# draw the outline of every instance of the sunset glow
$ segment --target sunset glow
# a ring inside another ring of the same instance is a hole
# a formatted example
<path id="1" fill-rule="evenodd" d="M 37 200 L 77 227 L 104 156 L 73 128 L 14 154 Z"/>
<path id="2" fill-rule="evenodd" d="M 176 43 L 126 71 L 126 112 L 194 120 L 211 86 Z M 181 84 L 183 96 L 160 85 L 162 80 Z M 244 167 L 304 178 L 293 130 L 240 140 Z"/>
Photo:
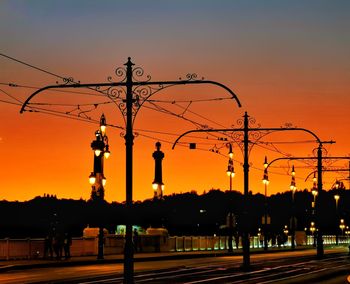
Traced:
<path id="1" fill-rule="evenodd" d="M 226 173 L 229 156 L 228 142 L 221 139 L 224 135 L 217 133 L 192 134 L 186 137 L 172 150 L 173 143 L 183 132 L 200 128 L 241 128 L 240 122 L 245 112 L 256 120 L 252 127 L 273 128 L 294 126 L 311 130 L 323 141 L 335 140 L 336 144 L 325 144 L 324 156 L 349 157 L 350 121 L 349 113 L 350 99 L 349 19 L 350 3 L 344 0 L 326 1 L 210 1 L 38 1 L 2 0 L 0 4 L 0 34 L 2 39 L 0 62 L 0 154 L 2 158 L 0 199 L 24 201 L 39 195 L 53 194 L 60 198 L 89 199 L 91 191 L 89 178 L 93 165 L 93 152 L 90 145 L 99 126 L 99 119 L 103 112 L 106 117 L 110 156 L 104 163 L 104 173 L 107 179 L 104 196 L 108 202 L 125 200 L 125 162 L 124 119 L 116 103 L 96 91 L 85 89 L 49 90 L 41 93 L 32 100 L 41 112 L 19 112 L 23 102 L 38 88 L 65 83 L 57 75 L 85 83 L 108 82 L 108 76 L 117 83 L 121 78 L 114 72 L 130 58 L 137 67 L 143 67 L 144 73 L 139 80 L 164 81 L 186 79 L 186 74 L 198 74 L 197 78 L 219 82 L 233 90 L 240 100 L 242 107 L 221 87 L 207 85 L 170 87 L 155 93 L 140 109 L 134 122 L 133 200 L 142 200 L 153 197 L 154 161 L 152 157 L 157 140 L 162 142 L 164 195 L 196 190 L 200 194 L 213 188 L 229 190 L 229 178 Z M 254 193 L 264 193 L 264 161 L 287 156 L 314 157 L 314 150 L 318 145 L 313 137 L 303 132 L 285 132 L 251 137 L 250 166 L 249 189 Z M 306 180 L 307 176 L 315 170 L 316 162 L 282 161 L 273 164 L 269 170 L 268 195 L 290 189 L 291 171 L 294 164 L 297 190 L 311 189 L 313 185 L 312 175 Z M 233 189 L 243 193 L 243 157 L 238 136 L 238 143 L 232 143 L 234 168 Z M 338 180 L 349 178 L 346 170 L 337 172 L 324 172 L 323 186 L 327 191 Z M 324 167 L 331 169 L 348 169 L 349 160 L 324 160 Z M 189 150 L 189 143 L 197 143 L 195 150 Z"/>

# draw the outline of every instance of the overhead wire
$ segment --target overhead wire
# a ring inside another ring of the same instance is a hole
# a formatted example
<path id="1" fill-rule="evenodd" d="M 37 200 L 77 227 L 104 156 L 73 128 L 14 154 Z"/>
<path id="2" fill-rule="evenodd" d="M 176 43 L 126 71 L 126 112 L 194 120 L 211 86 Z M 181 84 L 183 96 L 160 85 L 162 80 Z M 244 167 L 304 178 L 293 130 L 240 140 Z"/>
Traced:
<path id="1" fill-rule="evenodd" d="M 54 73 L 44 69 L 25 62 L 23 61 L 10 56 L 2 53 L 0 53 L 0 56 L 2 56 L 9 59 L 26 66 L 34 69 L 61 79 L 64 81 L 67 80 L 72 82 L 76 84 L 80 84 L 80 82 L 79 81 L 75 81 L 70 77 L 64 77 L 60 75 Z M 86 88 L 97 92 L 102 94 L 106 95 L 106 93 L 102 91 L 97 88 L 86 87 Z M 112 102 L 116 103 L 113 99 Z M 109 97 L 108 94 L 107 96 Z"/>
<path id="2" fill-rule="evenodd" d="M 86 92 L 76 91 L 70 91 L 57 89 L 53 90 L 54 89 L 49 89 L 46 91 L 51 92 L 67 93 L 74 94 L 78 94 L 92 96 L 104 97 L 107 95 L 103 94 L 95 94 Z M 15 88 L 21 88 L 37 90 L 41 89 L 40 87 L 24 85 L 19 84 L 15 83 L 8 83 L 0 82 L 0 85 L 3 85 Z"/>
<path id="3" fill-rule="evenodd" d="M 7 92 L 1 89 L 0 90 L 0 91 L 12 99 L 20 103 L 22 103 L 22 101 L 21 101 L 15 97 L 11 95 Z"/>
<path id="4" fill-rule="evenodd" d="M 207 126 L 203 124 L 183 116 L 187 112 L 188 112 L 205 120 L 220 126 L 222 127 L 223 125 L 196 113 L 190 110 L 189 105 L 185 108 L 177 103 L 186 103 L 214 101 L 229 99 L 232 98 L 214 98 L 210 99 L 186 100 L 171 101 L 163 100 L 151 100 L 147 101 L 154 106 L 147 108 L 177 117 L 189 122 L 197 127 L 204 128 Z M 30 111 L 40 112 L 47 114 L 93 123 L 99 123 L 91 119 L 91 117 L 85 116 L 83 117 L 66 113 L 59 112 L 36 107 L 34 109 L 31 105 Z M 65 80 L 68 78 L 38 67 L 2 53 L 0 55 L 4 57 L 26 66 L 61 79 Z M 173 104 L 185 111 L 181 115 L 177 114 L 166 109 L 155 105 L 155 102 Z M 94 91 L 101 93 L 101 95 L 81 92 L 60 90 L 54 90 L 57 92 L 62 92 L 80 94 L 100 96 L 104 96 L 106 95 L 103 91 L 92 88 L 88 88 Z M 1 102 L 14 104 L 15 105 L 20 105 L 21 101 L 1 89 L 0 90 L 11 98 L 17 101 L 19 103 L 13 103 L 6 101 L 0 100 Z M 279 150 L 276 146 L 273 145 L 273 149 L 265 147 L 265 149 L 285 155 L 289 155 Z M 32 86 L 24 86 L 8 83 L 9 87 L 21 87 L 25 88 L 40 89 Z M 75 106 L 77 105 L 59 104 L 52 104 L 36 103 L 36 105 L 67 106 Z M 111 103 L 116 103 L 113 99 L 112 102 L 106 102 L 90 104 L 85 104 L 83 105 L 88 106 Z M 263 146 L 257 144 L 271 144 L 271 142 L 260 142 L 256 144 L 261 147 Z M 156 140 L 159 139 L 143 134 L 140 135 Z M 213 137 L 220 138 L 212 133 L 208 133 Z M 113 126 L 120 129 L 124 129 L 122 126 Z M 225 133 L 222 133 L 222 135 L 229 136 Z M 71 81 L 78 84 L 80 82 Z M 150 130 L 145 130 L 145 132 L 149 131 Z M 281 144 L 284 142 L 278 142 Z M 139 129 L 138 131 L 143 131 Z"/>
<path id="5" fill-rule="evenodd" d="M 26 66 L 37 70 L 42 72 L 53 76 L 62 79 L 66 79 L 66 77 L 61 76 L 52 72 L 46 70 L 33 65 L 25 62 L 23 61 L 10 56 L 3 53 L 0 53 L 0 56 L 2 56 L 6 58 L 16 62 L 22 64 Z"/>

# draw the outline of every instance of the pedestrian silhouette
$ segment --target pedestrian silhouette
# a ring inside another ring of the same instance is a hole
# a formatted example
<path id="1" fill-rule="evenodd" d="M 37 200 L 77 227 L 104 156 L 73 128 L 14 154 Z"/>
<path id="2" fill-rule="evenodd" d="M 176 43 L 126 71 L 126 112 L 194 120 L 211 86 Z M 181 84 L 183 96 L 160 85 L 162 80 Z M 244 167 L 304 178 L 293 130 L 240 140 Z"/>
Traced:
<path id="1" fill-rule="evenodd" d="M 139 238 L 138 234 L 137 229 L 134 229 L 133 234 L 133 239 L 134 251 L 137 252 L 138 250 L 138 244 Z"/>
<path id="2" fill-rule="evenodd" d="M 53 247 L 56 257 L 57 260 L 61 260 L 62 256 L 63 242 L 62 235 L 60 233 L 56 233 L 53 239 Z"/>
<path id="3" fill-rule="evenodd" d="M 51 260 L 53 257 L 53 239 L 51 234 L 47 234 L 44 241 L 44 259 L 47 259 L 49 257 Z"/>
<path id="4" fill-rule="evenodd" d="M 71 237 L 69 233 L 65 233 L 63 245 L 65 257 L 65 259 L 69 259 L 71 257 L 70 252 L 70 247 L 72 243 L 72 241 Z"/>

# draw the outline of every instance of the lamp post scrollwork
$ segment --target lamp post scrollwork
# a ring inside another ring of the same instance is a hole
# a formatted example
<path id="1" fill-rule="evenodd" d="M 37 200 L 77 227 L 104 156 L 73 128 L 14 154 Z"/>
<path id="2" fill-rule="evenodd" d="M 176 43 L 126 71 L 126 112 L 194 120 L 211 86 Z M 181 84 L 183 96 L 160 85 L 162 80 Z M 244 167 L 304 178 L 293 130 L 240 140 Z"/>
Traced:
<path id="1" fill-rule="evenodd" d="M 65 79 L 63 84 L 45 86 L 30 95 L 23 104 L 20 113 L 27 111 L 31 112 L 35 110 L 35 103 L 31 103 L 33 97 L 46 90 L 76 88 L 86 88 L 95 90 L 105 95 L 113 101 L 117 106 L 121 113 L 125 123 L 125 149 L 126 161 L 125 165 L 126 169 L 126 200 L 125 204 L 126 212 L 126 226 L 124 256 L 124 283 L 134 283 L 134 266 L 133 253 L 132 230 L 133 202 L 133 152 L 134 136 L 133 127 L 138 112 L 143 104 L 153 95 L 169 87 L 183 85 L 197 85 L 210 84 L 225 90 L 237 104 L 241 108 L 240 101 L 234 92 L 225 85 L 215 81 L 205 80 L 203 78 L 198 80 L 196 74 L 188 74 L 185 79 L 180 78 L 178 81 L 152 81 L 149 75 L 143 81 L 144 70 L 140 67 L 135 67 L 130 56 L 124 66 L 117 68 L 115 73 L 119 78 L 119 82 L 114 82 L 110 76 L 108 82 L 100 83 L 91 83 L 83 84 L 76 82 L 71 78 Z"/>
<path id="2" fill-rule="evenodd" d="M 241 147 L 243 154 L 244 189 L 243 190 L 243 225 L 242 241 L 243 249 L 243 268 L 247 270 L 250 266 L 250 255 L 249 224 L 247 208 L 248 210 L 249 188 L 249 154 L 257 141 L 269 134 L 285 131 L 301 131 L 311 135 L 320 146 L 322 142 L 318 136 L 313 132 L 307 129 L 298 127 L 293 127 L 289 125 L 286 127 L 274 127 L 268 128 L 259 126 L 253 127 L 249 124 L 255 124 L 255 119 L 251 118 L 246 111 L 242 119 L 238 120 L 238 124 L 243 126 L 240 128 L 229 128 L 207 129 L 202 129 L 190 130 L 180 135 L 175 141 L 172 148 L 174 149 L 177 143 L 185 136 L 192 133 L 208 133 L 212 132 L 221 133 L 230 133 L 232 140 L 236 142 Z M 318 172 L 320 176 L 322 173 L 322 146 L 318 147 Z M 319 246 L 317 250 L 317 254 L 319 257 L 323 257 L 323 243 L 319 241 Z M 322 192 L 322 178 L 319 176 L 318 191 Z M 322 238 L 321 231 L 318 235 Z M 190 143 L 191 146 L 196 143 Z M 255 142 L 250 141 L 255 139 Z"/>

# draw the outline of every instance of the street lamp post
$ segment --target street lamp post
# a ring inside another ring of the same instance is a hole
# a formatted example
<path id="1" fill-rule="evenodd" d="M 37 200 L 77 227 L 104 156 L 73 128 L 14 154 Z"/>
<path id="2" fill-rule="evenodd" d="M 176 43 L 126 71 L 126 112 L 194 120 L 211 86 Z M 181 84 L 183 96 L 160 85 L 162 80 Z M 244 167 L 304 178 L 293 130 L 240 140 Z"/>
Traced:
<path id="1" fill-rule="evenodd" d="M 234 128 L 212 129 L 202 129 L 190 130 L 180 135 L 175 141 L 172 148 L 174 149 L 179 140 L 190 133 L 198 133 L 203 132 L 207 133 L 214 132 L 233 132 L 231 133 L 239 132 L 243 132 L 243 137 L 239 137 L 242 142 L 243 162 L 244 181 L 243 200 L 243 232 L 242 236 L 243 254 L 243 268 L 247 270 L 250 266 L 250 251 L 249 228 L 248 211 L 247 213 L 249 194 L 249 152 L 251 149 L 248 144 L 255 145 L 248 139 L 252 132 L 262 137 L 262 132 L 268 132 L 266 134 L 284 131 L 302 131 L 309 134 L 315 138 L 319 145 L 322 145 L 320 138 L 313 132 L 305 128 L 293 127 L 276 127 L 272 128 L 258 127 L 254 128 L 249 126 L 250 121 L 254 124 L 255 120 L 249 117 L 246 111 L 242 119 L 238 120 L 238 124 L 244 125 L 242 128 Z M 321 149 L 318 153 L 318 167 L 319 173 L 322 173 L 322 153 Z M 318 250 L 317 253 L 321 258 L 323 255 L 323 244 L 319 244 L 322 245 L 322 249 Z M 320 183 L 319 191 L 322 190 L 322 183 Z M 329 142 L 322 142 L 327 143 Z"/>
<path id="2" fill-rule="evenodd" d="M 101 92 L 111 99 L 116 104 L 123 116 L 125 123 L 125 133 L 124 137 L 125 141 L 126 167 L 126 200 L 125 205 L 126 219 L 125 245 L 124 250 L 124 283 L 134 283 L 133 245 L 132 240 L 132 232 L 133 200 L 132 196 L 133 188 L 133 144 L 134 138 L 133 129 L 133 125 L 137 114 L 142 105 L 153 95 L 166 88 L 181 85 L 189 85 L 210 84 L 221 88 L 228 92 L 237 103 L 240 108 L 241 106 L 240 101 L 234 92 L 225 85 L 218 82 L 207 80 L 197 80 L 197 74 L 186 74 L 186 80 L 170 81 L 152 81 L 149 75 L 146 81 L 138 81 L 137 78 L 140 78 L 144 73 L 143 69 L 139 67 L 134 68 L 130 57 L 128 57 L 128 61 L 124 64 L 125 68 L 116 68 L 116 76 L 123 77 L 120 82 L 112 82 L 109 78 L 109 82 L 101 83 L 91 83 L 83 84 L 76 82 L 71 78 L 64 78 L 65 84 L 57 85 L 52 85 L 41 88 L 30 95 L 23 104 L 20 113 L 27 111 L 31 112 L 35 110 L 35 104 L 30 103 L 33 97 L 46 90 L 55 89 L 82 88 L 88 88 Z"/>
<path id="3" fill-rule="evenodd" d="M 336 212 L 336 221 L 338 224 L 339 217 L 338 204 L 340 197 L 337 193 L 336 195 L 334 195 L 335 202 Z M 338 245 L 339 244 L 338 229 L 337 227 L 336 229 L 336 245 Z"/>
<path id="4" fill-rule="evenodd" d="M 295 169 L 293 164 L 292 168 L 292 172 L 291 175 L 292 175 L 291 179 L 291 183 L 290 188 L 292 192 L 292 209 L 291 226 L 291 248 L 294 249 L 295 249 L 295 193 L 296 189 L 295 174 Z"/>
<path id="5" fill-rule="evenodd" d="M 161 142 L 157 142 L 156 144 L 156 148 L 157 150 L 153 152 L 153 157 L 155 161 L 155 172 L 154 179 L 152 185 L 152 187 L 154 191 L 154 199 L 162 199 L 163 197 L 164 188 L 164 184 L 162 180 L 162 161 L 164 157 L 164 153 L 160 150 L 161 146 Z"/>
<path id="6" fill-rule="evenodd" d="M 109 157 L 110 153 L 109 149 L 108 138 L 106 134 L 106 119 L 103 113 L 100 119 L 100 129 L 95 132 L 95 140 L 91 143 L 91 147 L 94 152 L 94 159 L 93 170 L 89 177 L 90 184 L 92 185 L 91 200 L 97 204 L 101 204 L 104 200 L 104 187 L 106 183 L 106 178 L 104 175 L 104 159 Z M 98 252 L 97 259 L 104 259 L 103 245 L 104 247 L 104 235 L 103 226 L 100 221 L 98 237 Z"/>
<path id="7" fill-rule="evenodd" d="M 230 144 L 228 144 L 229 148 L 229 155 L 228 153 L 229 158 L 228 165 L 226 173 L 229 178 L 229 185 L 230 195 L 229 204 L 228 223 L 228 228 L 229 232 L 228 237 L 228 252 L 231 253 L 233 252 L 233 248 L 232 244 L 233 240 L 233 229 L 234 225 L 233 223 L 234 221 L 233 214 L 231 211 L 231 205 L 232 205 L 230 201 L 231 201 L 232 186 L 232 179 L 234 176 L 235 175 L 233 163 L 233 156 L 232 145 Z"/>
<path id="8" fill-rule="evenodd" d="M 267 206 L 268 208 L 267 199 L 267 187 L 269 183 L 267 167 L 268 165 L 267 158 L 265 155 L 264 168 L 263 182 L 264 186 L 264 229 L 263 227 L 264 233 L 264 250 L 267 251 L 268 249 L 268 241 L 267 234 L 268 230 L 267 229 L 268 221 L 268 217 Z"/>
<path id="9" fill-rule="evenodd" d="M 323 144 L 332 144 L 336 142 L 332 141 L 321 141 L 313 132 L 307 131 L 315 137 L 319 145 L 317 149 L 317 157 L 285 157 L 277 158 L 273 160 L 269 163 L 267 168 L 273 163 L 280 160 L 304 160 L 317 159 L 317 189 L 315 189 L 314 199 L 316 222 L 318 224 L 317 237 L 317 257 L 321 259 L 324 255 L 323 240 L 322 233 L 321 210 L 321 203 L 320 197 L 323 196 L 322 173 L 323 168 L 322 165 L 322 159 L 336 159 L 339 157 L 322 157 L 322 150 Z M 315 197 L 317 194 L 319 196 L 317 204 Z"/>

